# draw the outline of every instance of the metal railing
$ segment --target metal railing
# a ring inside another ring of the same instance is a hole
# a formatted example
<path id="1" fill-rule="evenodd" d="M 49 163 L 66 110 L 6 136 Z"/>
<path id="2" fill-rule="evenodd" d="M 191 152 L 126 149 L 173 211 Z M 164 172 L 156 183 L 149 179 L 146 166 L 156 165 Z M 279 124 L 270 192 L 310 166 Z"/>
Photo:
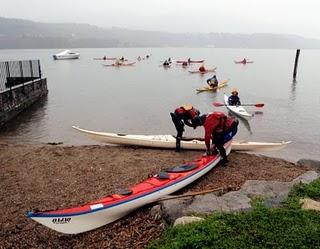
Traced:
<path id="1" fill-rule="evenodd" d="M 13 86 L 14 87 L 19 85 L 23 85 L 27 82 L 37 79 L 41 78 L 41 72 L 40 61 L 38 60 L 25 60 L 23 61 L 10 61 L 0 62 L 0 92 L 11 90 Z"/>

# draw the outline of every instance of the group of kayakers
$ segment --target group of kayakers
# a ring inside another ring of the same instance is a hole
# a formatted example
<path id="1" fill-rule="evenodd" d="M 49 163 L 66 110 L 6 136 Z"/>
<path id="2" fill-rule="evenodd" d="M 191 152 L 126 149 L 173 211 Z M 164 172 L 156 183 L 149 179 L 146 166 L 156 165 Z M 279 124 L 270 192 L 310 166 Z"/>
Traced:
<path id="1" fill-rule="evenodd" d="M 221 165 L 227 165 L 228 161 L 225 149 L 224 148 L 224 144 L 231 140 L 237 132 L 238 120 L 231 117 L 226 116 L 223 112 L 215 112 L 207 114 L 200 115 L 200 111 L 191 105 L 183 105 L 175 109 L 175 111 L 170 113 L 173 122 L 175 126 L 177 131 L 176 142 L 176 151 L 180 153 L 181 147 L 181 141 L 183 138 L 184 126 L 186 125 L 195 129 L 200 126 L 203 126 L 205 130 L 204 138 L 206 147 L 206 156 L 213 155 L 217 155 L 219 151 L 222 158 Z"/>

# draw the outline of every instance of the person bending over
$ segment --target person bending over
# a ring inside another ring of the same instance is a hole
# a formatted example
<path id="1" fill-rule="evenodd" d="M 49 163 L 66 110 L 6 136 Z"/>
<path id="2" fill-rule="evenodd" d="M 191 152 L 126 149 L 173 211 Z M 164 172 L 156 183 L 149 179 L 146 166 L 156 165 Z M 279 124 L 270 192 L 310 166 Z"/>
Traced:
<path id="1" fill-rule="evenodd" d="M 209 114 L 205 114 L 197 117 L 194 120 L 194 124 L 197 126 L 204 126 L 205 132 L 205 136 L 204 136 L 206 148 L 206 155 L 211 155 L 215 154 L 219 152 L 222 159 L 221 163 L 224 165 L 228 163 L 226 152 L 224 146 L 224 144 L 232 139 L 236 135 L 237 131 L 238 124 L 238 120 L 231 117 L 226 116 L 223 112 L 214 112 Z M 211 141 L 212 143 L 212 149 L 211 146 Z"/>
<path id="2" fill-rule="evenodd" d="M 181 141 L 184 130 L 184 125 L 186 125 L 190 127 L 196 128 L 196 125 L 193 123 L 195 118 L 199 116 L 200 115 L 200 111 L 195 108 L 191 105 L 183 105 L 175 109 L 175 111 L 170 113 L 173 122 L 177 131 L 176 142 L 176 152 L 180 152 L 181 146 Z"/>

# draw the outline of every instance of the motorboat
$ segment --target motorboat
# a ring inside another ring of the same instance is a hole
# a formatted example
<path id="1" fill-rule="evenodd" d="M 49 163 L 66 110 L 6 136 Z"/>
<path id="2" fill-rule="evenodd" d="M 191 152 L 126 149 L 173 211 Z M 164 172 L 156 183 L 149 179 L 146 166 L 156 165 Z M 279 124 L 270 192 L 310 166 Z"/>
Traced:
<path id="1" fill-rule="evenodd" d="M 53 58 L 56 60 L 71 59 L 79 59 L 80 55 L 79 53 L 73 52 L 69 50 L 65 50 L 61 52 L 54 55 L 53 54 Z"/>

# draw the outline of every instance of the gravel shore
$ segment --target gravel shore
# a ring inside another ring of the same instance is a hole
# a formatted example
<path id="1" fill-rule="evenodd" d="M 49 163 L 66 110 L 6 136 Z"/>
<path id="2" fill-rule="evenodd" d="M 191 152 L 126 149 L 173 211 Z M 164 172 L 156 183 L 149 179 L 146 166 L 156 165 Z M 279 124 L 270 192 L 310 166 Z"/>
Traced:
<path id="1" fill-rule="evenodd" d="M 177 154 L 173 151 L 111 146 L 75 146 L 69 147 L 44 145 L 44 146 L 0 144 L 0 202 L 2 214 L 0 218 L 0 248 L 144 248 L 153 239 L 158 238 L 165 226 L 162 220 L 156 219 L 150 214 L 150 207 L 145 207 L 120 220 L 90 232 L 77 235 L 64 235 L 51 230 L 27 218 L 24 212 L 34 209 L 50 209 L 70 207 L 100 198 L 141 181 L 150 174 L 154 174 L 165 168 L 187 162 L 200 155 L 197 151 L 185 151 Z M 304 167 L 297 167 L 292 163 L 279 159 L 234 152 L 229 155 L 230 164 L 226 167 L 219 166 L 181 192 L 191 192 L 220 187 L 232 189 L 237 189 L 247 180 L 269 180 L 290 181 L 308 169 Z"/>

